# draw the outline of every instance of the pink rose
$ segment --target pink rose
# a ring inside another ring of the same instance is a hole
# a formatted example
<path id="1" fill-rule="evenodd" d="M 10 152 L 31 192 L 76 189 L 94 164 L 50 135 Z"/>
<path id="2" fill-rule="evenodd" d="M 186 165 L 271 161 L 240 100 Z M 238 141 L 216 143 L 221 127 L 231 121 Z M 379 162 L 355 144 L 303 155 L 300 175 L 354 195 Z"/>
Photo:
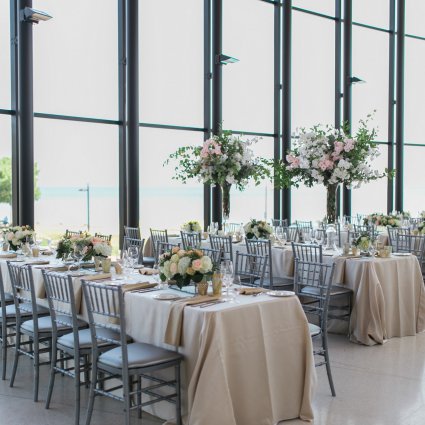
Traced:
<path id="1" fill-rule="evenodd" d="M 14 234 L 13 232 L 9 232 L 7 235 L 7 240 L 10 241 L 13 239 L 14 235 Z"/>
<path id="2" fill-rule="evenodd" d="M 299 158 L 294 156 L 290 154 L 289 153 L 286 157 L 286 158 L 290 165 L 290 168 L 298 168 L 300 163 L 300 159 Z"/>
<path id="3" fill-rule="evenodd" d="M 350 152 L 353 148 L 354 150 L 355 140 L 351 139 L 346 139 L 344 148 L 345 152 Z"/>
<path id="4" fill-rule="evenodd" d="M 338 155 L 343 151 L 344 147 L 344 143 L 339 141 L 335 141 L 334 144 L 334 146 L 335 154 Z"/>
<path id="5" fill-rule="evenodd" d="M 201 269 L 202 263 L 200 259 L 197 259 L 192 262 L 192 267 L 195 271 L 199 271 Z"/>

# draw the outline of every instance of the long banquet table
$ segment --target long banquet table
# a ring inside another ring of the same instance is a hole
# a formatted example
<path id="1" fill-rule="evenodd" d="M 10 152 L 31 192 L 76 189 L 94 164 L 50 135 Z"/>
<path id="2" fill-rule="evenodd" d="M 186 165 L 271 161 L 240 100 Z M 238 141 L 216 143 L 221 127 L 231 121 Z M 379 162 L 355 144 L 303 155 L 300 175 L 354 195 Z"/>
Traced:
<path id="1" fill-rule="evenodd" d="M 239 425 L 271 425 L 283 420 L 298 418 L 308 421 L 313 420 L 312 402 L 316 381 L 312 344 L 305 315 L 297 297 L 277 298 L 264 295 L 257 297 L 239 295 L 234 303 L 227 302 L 206 308 L 186 307 L 184 311 L 182 346 L 175 348 L 164 343 L 164 335 L 167 324 L 170 301 L 157 301 L 154 297 L 159 291 L 142 293 L 127 292 L 125 296 L 127 333 L 137 341 L 142 341 L 172 349 L 178 349 L 184 356 L 182 372 L 182 411 L 185 425 L 208 425 L 214 417 L 214 424 Z M 165 401 L 146 408 L 153 414 L 168 421 L 174 419 L 174 407 Z M 39 266 L 33 268 L 37 296 L 44 297 L 44 291 L 41 270 Z M 9 284 L 7 273 L 6 260 L 0 259 L 0 268 L 8 290 Z M 146 282 L 153 282 L 153 277 L 136 274 L 135 279 Z M 81 293 L 80 278 L 75 278 L 75 291 Z M 82 318 L 87 318 L 83 299 L 81 306 Z M 46 305 L 46 300 L 41 298 L 40 303 Z M 169 288 L 166 292 L 176 292 Z"/>

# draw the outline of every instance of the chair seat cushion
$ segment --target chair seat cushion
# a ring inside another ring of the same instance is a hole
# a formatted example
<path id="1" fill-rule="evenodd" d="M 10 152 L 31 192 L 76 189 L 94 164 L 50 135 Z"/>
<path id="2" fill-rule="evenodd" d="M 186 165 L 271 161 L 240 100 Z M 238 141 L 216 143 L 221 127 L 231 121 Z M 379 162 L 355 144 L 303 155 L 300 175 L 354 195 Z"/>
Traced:
<path id="1" fill-rule="evenodd" d="M 90 329 L 83 329 L 78 332 L 79 342 L 80 348 L 83 349 L 92 347 L 92 345 Z M 74 347 L 74 333 L 69 333 L 62 336 L 57 340 L 58 345 L 71 349 L 75 348 Z M 108 329 L 102 328 L 98 328 L 96 332 L 101 336 L 115 341 L 120 341 L 120 334 L 116 331 Z M 109 345 L 109 343 L 105 341 L 99 340 L 98 345 L 101 346 Z"/>
<path id="2" fill-rule="evenodd" d="M 309 323 L 308 324 L 310 335 L 312 337 L 319 335 L 321 332 L 321 328 L 315 324 Z"/>
<path id="3" fill-rule="evenodd" d="M 29 303 L 24 303 L 22 304 L 21 305 L 21 316 L 31 316 L 32 314 L 32 305 Z M 6 306 L 6 317 L 15 317 L 16 315 L 16 311 L 15 306 L 16 305 L 13 304 Z M 37 305 L 37 313 L 40 314 L 48 314 L 48 310 L 46 308 Z M 2 312 L 0 308 L 0 322 L 2 317 Z"/>
<path id="4" fill-rule="evenodd" d="M 13 302 L 14 298 L 13 299 L 13 294 L 6 292 L 5 293 L 5 301 L 6 303 L 11 302 Z"/>
<path id="5" fill-rule="evenodd" d="M 128 368 L 137 368 L 153 366 L 172 361 L 181 360 L 182 356 L 178 353 L 148 344 L 142 343 L 132 343 L 128 345 Z M 122 351 L 120 346 L 104 353 L 99 356 L 99 363 L 119 369 L 122 368 Z"/>
<path id="6" fill-rule="evenodd" d="M 40 333 L 48 333 L 52 332 L 52 323 L 51 316 L 46 316 L 38 318 L 38 329 Z M 57 328 L 58 332 L 65 330 L 72 330 L 72 321 L 71 317 L 64 315 L 58 315 L 57 319 L 66 323 L 57 323 Z M 34 320 L 28 320 L 23 323 L 21 327 L 23 331 L 24 330 L 33 333 L 34 331 Z M 79 319 L 78 324 L 79 327 L 84 327 L 88 325 L 84 322 Z"/>
<path id="7" fill-rule="evenodd" d="M 352 290 L 348 288 L 336 285 L 331 286 L 331 296 L 344 295 L 351 294 Z M 320 289 L 316 287 L 312 287 L 308 286 L 309 287 L 304 287 L 300 290 L 300 294 L 310 295 L 315 296 L 320 296 Z"/>

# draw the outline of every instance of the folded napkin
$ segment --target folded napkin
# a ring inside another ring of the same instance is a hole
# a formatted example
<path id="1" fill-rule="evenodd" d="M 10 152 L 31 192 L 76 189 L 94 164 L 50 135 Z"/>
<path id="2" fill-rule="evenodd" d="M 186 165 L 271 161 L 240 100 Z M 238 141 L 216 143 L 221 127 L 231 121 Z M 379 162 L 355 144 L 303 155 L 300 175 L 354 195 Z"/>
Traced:
<path id="1" fill-rule="evenodd" d="M 267 291 L 267 289 L 254 287 L 256 288 L 242 288 L 239 290 L 239 294 L 244 295 L 252 295 L 261 293 Z"/>
<path id="2" fill-rule="evenodd" d="M 143 275 L 154 275 L 159 274 L 159 270 L 151 268 L 144 267 L 144 268 L 139 269 L 139 273 Z"/>
<path id="3" fill-rule="evenodd" d="M 83 280 L 90 281 L 102 280 L 107 279 L 112 277 L 111 273 L 96 273 L 98 274 L 82 275 L 79 277 Z"/>
<path id="4" fill-rule="evenodd" d="M 49 250 L 44 250 L 46 251 L 41 251 L 41 255 L 49 256 L 54 254 L 53 253 L 53 252 Z"/>
<path id="5" fill-rule="evenodd" d="M 124 293 L 125 292 L 129 292 L 137 290 L 153 288 L 157 286 L 157 283 L 141 282 L 139 283 L 125 283 L 121 286 Z"/>
<path id="6" fill-rule="evenodd" d="M 1 253 L 0 255 L 0 259 L 6 259 L 15 258 L 17 257 L 17 253 Z"/>
<path id="7" fill-rule="evenodd" d="M 66 266 L 54 266 L 50 267 L 46 267 L 46 270 L 54 272 L 61 272 L 68 271 L 68 267 Z"/>
<path id="8" fill-rule="evenodd" d="M 170 345 L 177 346 L 181 345 L 182 334 L 183 324 L 184 308 L 189 305 L 194 305 L 206 302 L 221 299 L 217 296 L 213 297 L 205 295 L 206 296 L 198 296 L 184 299 L 173 302 L 170 306 L 169 310 L 169 314 L 164 338 L 164 342 Z"/>
<path id="9" fill-rule="evenodd" d="M 46 265 L 50 264 L 50 261 L 48 260 L 38 260 L 34 261 L 29 261 L 25 263 L 28 265 Z"/>

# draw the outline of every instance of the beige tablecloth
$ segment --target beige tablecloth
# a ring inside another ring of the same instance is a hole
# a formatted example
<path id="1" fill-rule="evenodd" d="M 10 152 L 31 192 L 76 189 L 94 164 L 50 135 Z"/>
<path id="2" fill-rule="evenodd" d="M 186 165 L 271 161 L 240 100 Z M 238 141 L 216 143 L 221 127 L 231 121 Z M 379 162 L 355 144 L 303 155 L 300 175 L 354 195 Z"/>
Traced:
<path id="1" fill-rule="evenodd" d="M 335 278 L 338 283 L 342 283 L 354 291 L 353 307 L 349 327 L 351 341 L 368 345 L 381 344 L 387 339 L 394 337 L 410 336 L 425 330 L 425 296 L 424 285 L 420 267 L 417 258 L 413 255 L 405 257 L 394 257 L 386 259 L 370 259 L 366 258 L 356 259 L 337 259 Z"/>
<path id="2" fill-rule="evenodd" d="M 282 298 L 238 296 L 239 304 L 224 303 L 203 309 L 199 307 L 186 307 L 184 315 L 182 345 L 179 350 L 184 356 L 182 375 L 182 401 L 183 417 L 185 425 L 207 425 L 211 424 L 242 425 L 274 424 L 281 420 L 296 418 L 312 421 L 313 415 L 311 404 L 316 382 L 311 340 L 305 315 L 296 297 Z M 137 341 L 144 341 L 173 349 L 164 343 L 164 333 L 167 325 L 169 302 L 153 300 L 155 293 L 129 293 L 125 298 L 128 333 Z M 174 416 L 174 407 L 165 402 L 149 407 L 152 414 L 171 421 Z"/>

